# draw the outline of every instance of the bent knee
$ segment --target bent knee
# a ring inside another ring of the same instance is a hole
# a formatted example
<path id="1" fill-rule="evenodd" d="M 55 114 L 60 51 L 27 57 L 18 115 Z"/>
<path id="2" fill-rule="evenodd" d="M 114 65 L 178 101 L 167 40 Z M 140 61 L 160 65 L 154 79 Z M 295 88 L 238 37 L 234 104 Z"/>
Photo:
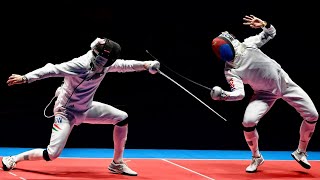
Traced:
<path id="1" fill-rule="evenodd" d="M 311 112 L 310 115 L 309 113 L 307 117 L 304 117 L 305 120 L 309 123 L 316 123 L 319 117 L 319 116 L 318 112 L 314 111 L 316 112 Z"/>
<path id="2" fill-rule="evenodd" d="M 119 121 L 114 125 L 121 126 L 126 126 L 127 125 L 129 121 L 128 122 L 128 118 L 126 118 L 124 119 Z"/>
<path id="3" fill-rule="evenodd" d="M 113 120 L 115 120 L 114 124 L 117 125 L 122 126 L 127 124 L 128 122 L 128 114 L 125 112 L 121 113 L 120 115 L 118 115 L 116 119 Z"/>
<path id="4" fill-rule="evenodd" d="M 257 125 L 257 121 L 243 121 L 242 123 L 243 127 L 247 128 L 254 127 Z"/>
<path id="5" fill-rule="evenodd" d="M 314 117 L 312 119 L 314 120 L 312 121 L 317 121 L 319 117 L 319 116 L 318 112 L 314 112 L 312 117 Z"/>
<path id="6" fill-rule="evenodd" d="M 43 156 L 46 161 L 51 161 L 56 159 L 60 156 L 62 151 L 49 151 L 45 150 Z"/>
<path id="7" fill-rule="evenodd" d="M 49 156 L 50 160 L 54 160 L 58 158 L 60 156 L 61 152 L 57 153 L 53 153 L 49 154 Z"/>
<path id="8" fill-rule="evenodd" d="M 122 121 L 128 118 L 128 114 L 126 112 L 122 112 L 124 113 L 121 113 L 119 117 L 120 117 L 120 121 Z"/>

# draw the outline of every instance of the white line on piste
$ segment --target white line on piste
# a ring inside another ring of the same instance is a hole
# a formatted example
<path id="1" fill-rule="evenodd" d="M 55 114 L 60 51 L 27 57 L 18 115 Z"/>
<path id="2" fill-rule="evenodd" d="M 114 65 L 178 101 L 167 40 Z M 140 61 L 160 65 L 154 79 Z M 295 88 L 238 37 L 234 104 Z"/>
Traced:
<path id="1" fill-rule="evenodd" d="M 183 169 L 187 170 L 201 176 L 211 180 L 216 180 L 214 179 L 204 175 L 192 170 L 182 166 L 174 163 L 170 161 L 165 159 L 160 159 L 162 160 L 169 163 L 179 167 Z"/>
<path id="2" fill-rule="evenodd" d="M 28 180 L 22 177 L 19 177 L 19 176 L 11 172 L 9 172 L 7 173 L 13 176 L 17 177 L 22 180 Z M 3 170 L 4 171 L 1 167 L 0 170 Z"/>

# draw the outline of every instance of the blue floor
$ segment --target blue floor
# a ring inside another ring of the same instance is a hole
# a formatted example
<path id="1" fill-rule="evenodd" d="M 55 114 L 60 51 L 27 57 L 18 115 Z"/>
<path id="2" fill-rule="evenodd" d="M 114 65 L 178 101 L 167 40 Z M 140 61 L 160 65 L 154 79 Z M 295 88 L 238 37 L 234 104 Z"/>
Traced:
<path id="1" fill-rule="evenodd" d="M 162 158 L 167 159 L 241 159 L 251 159 L 251 155 L 250 151 L 230 150 L 184 150 L 162 149 L 126 149 L 124 156 L 126 158 L 153 158 L 158 159 Z M 113 149 L 106 149 L 72 148 L 65 148 L 62 153 L 60 157 L 67 158 L 111 158 L 113 155 Z M 261 151 L 265 159 L 272 160 L 292 160 L 291 151 Z M 31 149 L 33 148 L 20 148 L 2 147 L 0 150 L 0 156 L 5 156 L 14 155 Z M 320 160 L 320 151 L 309 151 L 308 154 L 308 160 Z"/>
<path id="2" fill-rule="evenodd" d="M 136 158 L 173 159 L 229 159 L 242 160 L 251 159 L 251 152 L 242 150 L 185 150 L 163 149 L 126 149 L 124 154 L 124 158 Z M 65 148 L 62 153 L 60 157 L 63 158 L 112 158 L 113 154 L 113 149 L 103 149 L 81 148 Z M 293 160 L 291 156 L 292 151 L 261 151 L 265 159 L 272 160 Z M 2 147 L 0 150 L 0 156 L 8 156 L 17 154 L 31 149 L 33 148 L 20 148 Z M 320 160 L 320 151 L 309 151 L 308 154 L 308 160 Z"/>

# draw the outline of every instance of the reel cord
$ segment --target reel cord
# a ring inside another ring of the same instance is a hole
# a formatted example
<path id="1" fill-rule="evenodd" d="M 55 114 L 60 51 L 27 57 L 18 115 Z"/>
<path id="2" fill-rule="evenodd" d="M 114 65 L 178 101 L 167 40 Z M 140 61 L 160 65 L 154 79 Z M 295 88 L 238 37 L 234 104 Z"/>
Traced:
<path id="1" fill-rule="evenodd" d="M 45 117 L 47 118 L 51 118 L 55 116 L 54 114 L 49 116 L 47 114 L 46 116 L 46 111 L 47 109 L 53 101 L 57 96 L 55 95 L 50 101 L 45 108 L 43 112 Z M 71 98 L 75 91 L 78 87 L 79 86 L 88 78 L 84 78 L 73 90 L 67 101 L 63 107 L 65 107 L 69 102 Z"/>

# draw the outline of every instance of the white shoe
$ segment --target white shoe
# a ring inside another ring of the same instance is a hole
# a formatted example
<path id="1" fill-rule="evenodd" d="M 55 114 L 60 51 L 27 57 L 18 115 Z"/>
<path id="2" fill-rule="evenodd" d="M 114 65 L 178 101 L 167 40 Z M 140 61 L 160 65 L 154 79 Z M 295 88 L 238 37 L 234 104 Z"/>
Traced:
<path id="1" fill-rule="evenodd" d="M 263 164 L 264 163 L 264 159 L 262 155 L 259 156 L 261 157 L 252 157 L 252 161 L 250 165 L 246 168 L 246 172 L 251 173 L 256 172 L 258 167 L 259 166 Z"/>
<path id="2" fill-rule="evenodd" d="M 114 173 L 126 175 L 133 176 L 137 176 L 137 172 L 134 171 L 129 168 L 125 162 L 117 164 L 113 161 L 112 161 L 108 168 L 112 173 Z"/>
<path id="3" fill-rule="evenodd" d="M 12 170 L 16 165 L 16 163 L 13 158 L 14 157 L 8 156 L 2 158 L 2 162 L 3 170 L 6 171 Z"/>
<path id="4" fill-rule="evenodd" d="M 291 154 L 292 157 L 303 167 L 307 169 L 310 169 L 311 167 L 310 163 L 307 160 L 307 153 L 305 152 L 300 152 L 298 148 L 297 150 L 292 153 Z"/>

